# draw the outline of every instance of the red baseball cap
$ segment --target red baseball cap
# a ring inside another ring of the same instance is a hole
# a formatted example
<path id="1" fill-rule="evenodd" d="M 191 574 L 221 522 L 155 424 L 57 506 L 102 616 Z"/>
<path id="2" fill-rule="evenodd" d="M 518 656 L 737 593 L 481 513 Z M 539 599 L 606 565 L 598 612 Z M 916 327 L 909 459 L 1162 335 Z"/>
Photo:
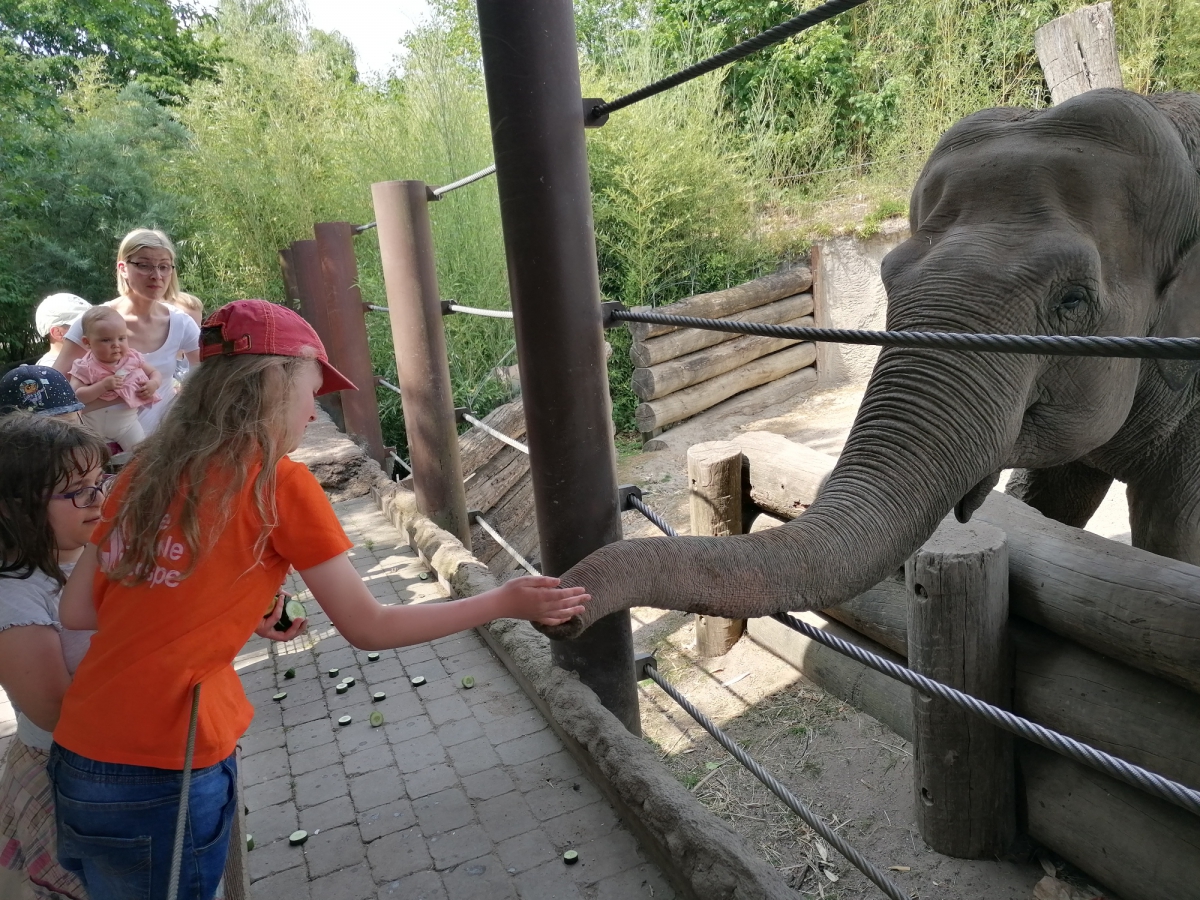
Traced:
<path id="1" fill-rule="evenodd" d="M 318 395 L 344 390 L 357 390 L 356 386 L 329 363 L 327 354 L 317 333 L 300 315 L 285 307 L 259 299 L 247 299 L 232 302 L 218 309 L 203 322 L 200 351 L 201 360 L 220 355 L 271 355 L 315 359 L 321 367 L 323 379 Z"/>

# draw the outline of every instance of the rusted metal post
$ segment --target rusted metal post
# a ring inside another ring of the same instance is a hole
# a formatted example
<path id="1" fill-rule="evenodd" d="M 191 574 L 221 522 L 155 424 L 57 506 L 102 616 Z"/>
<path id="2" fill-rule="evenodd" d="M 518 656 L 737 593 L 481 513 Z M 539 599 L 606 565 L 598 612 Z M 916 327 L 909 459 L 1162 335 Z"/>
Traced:
<path id="1" fill-rule="evenodd" d="M 559 575 L 596 549 L 622 538 L 590 193 L 575 29 L 571 0 L 478 0 L 482 53 L 524 401 L 543 572 Z M 552 643 L 553 660 L 561 667 L 575 671 L 632 733 L 640 733 L 630 620 L 626 611 L 602 619 L 575 641 Z"/>
<path id="2" fill-rule="evenodd" d="M 325 287 L 316 240 L 302 240 L 291 243 L 293 268 L 301 314 L 312 326 L 327 349 L 331 346 L 325 298 Z M 339 430 L 346 432 L 345 421 L 342 407 L 341 392 L 323 395 L 317 401 L 330 416 Z"/>
<path id="3" fill-rule="evenodd" d="M 380 250 L 414 485 L 418 508 L 442 528 L 456 535 L 470 550 L 471 532 L 462 473 L 454 404 L 435 263 L 426 184 L 420 181 L 392 181 L 373 184 L 372 189 Z"/>
<path id="4" fill-rule="evenodd" d="M 375 377 L 370 355 L 363 303 L 358 285 L 358 273 L 353 244 L 353 226 L 347 222 L 316 223 L 314 229 L 323 278 L 326 288 L 327 316 L 330 338 L 328 350 L 332 363 L 356 385 L 357 390 L 341 392 L 347 434 L 364 442 L 369 455 L 382 465 L 387 457 L 382 437 L 375 386 Z"/>
<path id="5" fill-rule="evenodd" d="M 291 247 L 287 247 L 280 250 L 278 255 L 282 279 L 284 285 L 285 305 L 296 310 L 299 298 L 299 292 L 295 276 L 293 254 Z"/>

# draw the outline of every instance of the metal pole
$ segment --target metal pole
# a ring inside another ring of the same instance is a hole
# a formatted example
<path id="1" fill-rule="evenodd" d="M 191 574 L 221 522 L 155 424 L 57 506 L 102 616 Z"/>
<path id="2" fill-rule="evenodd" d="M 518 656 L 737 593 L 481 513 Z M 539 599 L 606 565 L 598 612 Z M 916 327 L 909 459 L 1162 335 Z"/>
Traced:
<path id="1" fill-rule="evenodd" d="M 299 294 L 294 268 L 293 251 L 289 246 L 280 250 L 278 255 L 285 296 L 285 305 L 294 310 L 297 305 Z"/>
<path id="2" fill-rule="evenodd" d="M 316 223 L 314 230 L 325 286 L 331 346 L 327 347 L 332 363 L 357 386 L 357 390 L 341 392 L 347 434 L 364 441 L 368 454 L 382 465 L 387 457 L 382 437 L 375 386 L 375 379 L 366 329 L 365 312 L 358 284 L 358 273 L 353 244 L 353 226 L 347 222 Z"/>
<path id="3" fill-rule="evenodd" d="M 331 342 L 324 298 L 325 288 L 316 240 L 302 240 L 291 243 L 292 260 L 301 314 L 312 326 L 328 350 Z M 345 421 L 340 392 L 328 394 L 318 398 L 318 402 L 330 416 L 339 430 L 345 432 Z"/>
<path id="4" fill-rule="evenodd" d="M 471 546 L 471 530 L 463 481 L 454 404 L 434 256 L 426 185 L 420 181 L 391 181 L 372 184 L 379 243 L 415 492 L 419 509 L 441 527 L 457 536 L 469 550 Z"/>
<path id="5" fill-rule="evenodd" d="M 621 539 L 611 412 L 605 357 L 575 29 L 571 0 L 478 0 L 482 51 L 525 410 L 543 572 L 559 575 L 597 548 Z M 623 611 L 598 621 L 578 640 L 551 644 L 554 662 L 576 672 L 633 734 L 640 731 L 629 614 Z"/>

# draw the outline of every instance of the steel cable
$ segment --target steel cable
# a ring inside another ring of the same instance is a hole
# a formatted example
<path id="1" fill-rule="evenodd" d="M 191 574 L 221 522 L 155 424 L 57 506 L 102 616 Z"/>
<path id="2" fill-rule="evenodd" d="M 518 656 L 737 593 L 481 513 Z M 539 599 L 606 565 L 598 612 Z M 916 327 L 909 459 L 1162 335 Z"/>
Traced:
<path id="1" fill-rule="evenodd" d="M 1001 353 L 1017 353 L 1053 356 L 1076 356 L 1200 360 L 1200 338 L 1042 335 L 1016 335 L 972 333 L 908 331 L 879 331 L 801 327 L 673 315 L 620 309 L 609 312 L 611 320 L 668 325 L 732 333 L 810 341 L 882 346 Z"/>
<path id="2" fill-rule="evenodd" d="M 656 512 L 646 505 L 635 495 L 631 494 L 627 499 L 628 503 L 663 532 L 669 536 L 674 537 L 680 537 L 679 533 Z"/>
<path id="3" fill-rule="evenodd" d="M 772 618 L 824 645 L 921 692 L 946 701 L 1016 735 L 1111 776 L 1200 816 L 1200 792 L 1063 735 L 938 682 L 827 633 L 787 613 L 779 613 Z"/>
<path id="4" fill-rule="evenodd" d="M 832 0 L 818 7 L 771 28 L 758 35 L 676 73 L 614 100 L 597 105 L 588 114 L 589 120 L 594 120 L 708 73 L 768 47 L 866 2 L 868 0 Z"/>
<path id="5" fill-rule="evenodd" d="M 445 310 L 452 313 L 459 313 L 487 317 L 511 319 L 514 317 L 512 310 L 500 310 L 463 306 L 452 302 L 445 305 Z"/>
<path id="6" fill-rule="evenodd" d="M 470 424 L 486 433 L 492 437 L 516 449 L 522 453 L 528 455 L 530 451 L 527 445 L 522 443 L 490 426 L 469 413 L 463 413 L 462 418 Z"/>
<path id="7" fill-rule="evenodd" d="M 542 574 L 513 547 L 479 514 L 475 514 L 472 519 L 490 536 L 496 541 L 499 546 L 509 554 L 511 558 L 519 564 L 532 575 Z"/>
<path id="8" fill-rule="evenodd" d="M 493 163 L 481 170 L 449 184 L 436 188 L 431 191 L 435 198 L 439 199 L 446 194 L 457 189 L 473 183 L 495 173 L 497 166 Z"/>
<path id="9" fill-rule="evenodd" d="M 892 900 L 911 900 L 910 896 L 891 878 L 867 859 L 832 829 L 802 801 L 793 794 L 729 737 L 672 685 L 661 676 L 653 664 L 646 664 L 644 672 L 748 770 L 837 851 L 864 874 Z"/>

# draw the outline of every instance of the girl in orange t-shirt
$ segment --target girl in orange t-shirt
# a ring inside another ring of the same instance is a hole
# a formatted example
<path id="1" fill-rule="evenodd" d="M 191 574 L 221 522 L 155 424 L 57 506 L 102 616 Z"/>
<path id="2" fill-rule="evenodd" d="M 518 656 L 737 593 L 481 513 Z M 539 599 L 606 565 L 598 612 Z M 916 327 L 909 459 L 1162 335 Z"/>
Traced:
<path id="1" fill-rule="evenodd" d="M 283 611 L 278 589 L 293 566 L 341 635 L 360 649 L 383 649 L 424 642 L 506 616 L 559 625 L 580 612 L 589 598 L 582 588 L 559 588 L 555 577 L 517 578 L 486 594 L 442 604 L 384 607 L 373 598 L 344 552 L 351 546 L 323 492 L 309 470 L 287 458 L 315 417 L 315 396 L 354 386 L 330 365 L 317 334 L 294 312 L 259 299 L 225 305 L 203 327 L 200 367 L 190 377 L 159 429 L 139 446 L 104 507 L 104 517 L 64 590 L 59 614 L 65 627 L 97 631 L 64 699 L 48 767 L 55 791 L 61 865 L 77 874 L 94 900 L 146 900 L 166 897 L 191 715 L 197 715 L 179 894 L 180 900 L 210 900 L 223 871 L 236 799 L 235 745 L 253 715 L 231 663 L 251 634 L 287 642 L 306 624 L 298 617 L 285 632 L 273 630 Z"/>

